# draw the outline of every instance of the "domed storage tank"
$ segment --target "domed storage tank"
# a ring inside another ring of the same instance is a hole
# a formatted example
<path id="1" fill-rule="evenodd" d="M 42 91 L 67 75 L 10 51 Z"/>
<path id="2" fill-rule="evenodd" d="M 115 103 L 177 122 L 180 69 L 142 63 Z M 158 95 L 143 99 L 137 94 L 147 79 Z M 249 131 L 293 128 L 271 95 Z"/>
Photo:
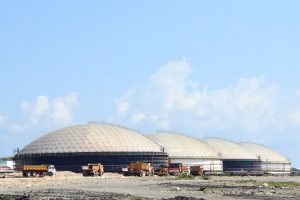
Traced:
<path id="1" fill-rule="evenodd" d="M 258 156 L 262 162 L 262 168 L 263 172 L 273 174 L 290 174 L 291 172 L 291 163 L 288 158 L 269 148 L 265 146 L 259 144 L 247 143 L 241 143 L 241 145 L 254 154 Z"/>
<path id="2" fill-rule="evenodd" d="M 249 151 L 239 144 L 233 142 L 228 140 L 213 138 L 205 138 L 200 141 L 202 141 L 206 143 L 210 146 L 216 151 L 218 151 L 223 161 L 223 171 L 226 172 L 233 172 L 240 173 L 245 172 L 260 173 L 261 171 L 261 162 L 258 156 L 257 156 Z"/>
<path id="3" fill-rule="evenodd" d="M 105 171 L 121 171 L 122 168 L 127 166 L 131 162 L 150 162 L 156 167 L 167 164 L 168 158 L 167 154 L 162 151 L 159 145 L 158 145 L 138 132 L 122 127 L 116 125 L 101 123 L 89 123 L 82 125 L 77 125 L 64 128 L 49 133 L 35 140 L 21 150 L 15 157 L 16 165 L 29 164 L 54 164 L 57 169 L 60 170 L 81 171 L 82 165 L 86 165 L 88 163 L 101 163 L 105 166 Z"/>
<path id="4" fill-rule="evenodd" d="M 208 145 L 196 139 L 186 136 L 174 133 L 166 132 L 158 132 L 156 133 L 147 135 L 147 137 L 161 146 L 164 150 L 164 151 L 168 153 L 170 163 L 182 163 L 189 166 L 198 165 L 203 165 L 205 173 L 218 173 L 222 172 L 223 167 L 222 166 L 222 161 L 218 153 L 214 150 Z"/>

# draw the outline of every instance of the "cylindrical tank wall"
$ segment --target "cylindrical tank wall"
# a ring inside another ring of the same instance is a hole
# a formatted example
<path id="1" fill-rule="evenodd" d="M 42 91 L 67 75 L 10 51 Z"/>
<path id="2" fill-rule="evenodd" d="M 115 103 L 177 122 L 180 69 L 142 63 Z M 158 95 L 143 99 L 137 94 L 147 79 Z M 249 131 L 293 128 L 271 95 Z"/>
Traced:
<path id="1" fill-rule="evenodd" d="M 284 163 L 268 162 L 263 162 L 262 165 L 262 171 L 266 173 L 275 174 L 290 174 L 291 172 L 291 164 L 289 163 Z"/>
<path id="2" fill-rule="evenodd" d="M 256 171 L 261 171 L 262 164 L 261 161 L 257 160 L 223 160 L 223 171 L 226 172 L 226 171 L 228 172 L 233 171 L 231 172 L 238 171 L 249 171 L 247 172 Z"/>
<path id="3" fill-rule="evenodd" d="M 161 165 L 167 165 L 168 161 L 168 157 L 167 154 L 160 153 L 158 154 L 110 154 L 88 155 L 78 155 L 74 154 L 66 155 L 42 155 L 20 156 L 15 156 L 16 166 L 24 164 L 54 164 L 57 170 L 65 170 L 77 172 L 81 171 L 83 165 L 87 165 L 89 163 L 103 163 L 106 172 L 120 172 L 122 168 L 126 167 L 131 162 L 148 162 L 152 164 L 156 169 Z"/>

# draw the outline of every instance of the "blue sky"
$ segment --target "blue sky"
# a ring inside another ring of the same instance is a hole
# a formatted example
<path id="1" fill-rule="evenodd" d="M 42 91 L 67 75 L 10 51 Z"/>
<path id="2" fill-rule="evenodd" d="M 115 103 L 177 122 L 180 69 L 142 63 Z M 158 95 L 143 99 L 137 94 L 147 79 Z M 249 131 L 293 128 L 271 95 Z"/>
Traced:
<path id="1" fill-rule="evenodd" d="M 0 89 L 2 93 L 0 100 L 0 134 L 4 141 L 0 147 L 0 155 L 10 155 L 14 147 L 22 147 L 35 138 L 57 128 L 89 121 L 109 121 L 146 132 L 164 129 L 180 132 L 196 137 L 216 136 L 238 141 L 259 142 L 272 147 L 288 156 L 296 167 L 300 167 L 299 153 L 300 135 L 300 86 L 299 82 L 300 66 L 299 54 L 300 46 L 300 28 L 299 1 L 125 1 L 8 1 L 0 3 Z"/>

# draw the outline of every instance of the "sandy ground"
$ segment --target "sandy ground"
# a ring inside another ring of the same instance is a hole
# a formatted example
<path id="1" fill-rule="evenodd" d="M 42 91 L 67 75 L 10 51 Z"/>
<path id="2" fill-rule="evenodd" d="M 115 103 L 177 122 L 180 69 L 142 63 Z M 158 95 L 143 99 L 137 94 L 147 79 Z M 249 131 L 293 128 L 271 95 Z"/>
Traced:
<path id="1" fill-rule="evenodd" d="M 192 197 L 196 199 L 202 199 L 213 200 L 220 199 L 220 200 L 233 199 L 300 199 L 300 186 L 291 187 L 293 186 L 274 187 L 264 184 L 270 181 L 279 182 L 293 182 L 300 183 L 300 177 L 292 177 L 284 176 L 276 177 L 272 176 L 254 177 L 236 177 L 214 176 L 209 177 L 209 180 L 203 180 L 200 176 L 193 180 L 179 180 L 172 176 L 166 177 L 126 177 L 120 174 L 106 173 L 101 177 L 84 177 L 80 174 L 69 172 L 58 172 L 55 176 L 51 177 L 47 176 L 43 177 L 27 178 L 20 177 L 20 174 L 13 174 L 5 178 L 0 179 L 0 194 L 19 195 L 29 197 L 28 199 L 139 199 L 136 197 L 141 197 L 147 199 L 173 199 L 177 196 L 177 199 L 185 199 L 182 197 Z M 254 180 L 256 184 L 247 181 Z"/>

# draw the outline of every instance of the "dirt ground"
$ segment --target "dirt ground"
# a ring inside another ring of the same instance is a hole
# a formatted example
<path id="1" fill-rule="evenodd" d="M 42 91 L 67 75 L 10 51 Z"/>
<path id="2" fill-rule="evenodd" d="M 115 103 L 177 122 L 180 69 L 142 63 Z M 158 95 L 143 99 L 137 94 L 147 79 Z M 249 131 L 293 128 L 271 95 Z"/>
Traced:
<path id="1" fill-rule="evenodd" d="M 30 178 L 24 178 L 18 173 L 0 179 L 0 199 L 29 199 L 33 200 L 38 199 L 98 199 L 176 199 L 199 199 L 214 200 L 218 199 L 222 200 L 233 199 L 239 200 L 240 199 L 276 199 L 300 199 L 300 177 L 278 176 L 244 177 L 209 176 L 207 181 L 202 177 L 196 177 L 195 180 L 183 180 L 173 176 L 163 177 L 126 177 L 120 174 L 106 173 L 101 177 L 84 177 L 80 174 L 69 172 L 58 172 L 55 176 L 49 177 L 50 176 Z"/>

